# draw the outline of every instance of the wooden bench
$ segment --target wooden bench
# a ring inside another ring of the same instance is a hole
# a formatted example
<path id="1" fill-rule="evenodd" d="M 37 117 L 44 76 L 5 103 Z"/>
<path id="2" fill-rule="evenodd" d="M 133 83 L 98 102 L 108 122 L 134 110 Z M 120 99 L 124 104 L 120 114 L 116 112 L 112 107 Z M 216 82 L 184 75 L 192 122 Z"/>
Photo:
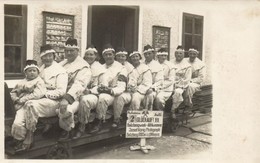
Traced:
<path id="1" fill-rule="evenodd" d="M 52 117 L 50 118 L 39 118 L 39 122 L 37 125 L 37 129 L 34 135 L 34 146 L 28 151 L 17 153 L 14 150 L 12 145 L 9 141 L 5 141 L 5 153 L 14 158 L 31 158 L 46 154 L 47 158 L 68 158 L 72 157 L 71 148 L 81 145 L 90 143 L 118 136 L 123 136 L 125 133 L 125 123 L 121 124 L 118 130 L 114 131 L 110 131 L 110 127 L 112 123 L 112 119 L 107 120 L 102 130 L 95 134 L 89 134 L 85 133 L 83 136 L 78 139 L 71 139 L 67 141 L 63 142 L 58 142 L 58 137 L 61 130 L 58 125 L 58 117 Z M 200 91 L 195 93 L 193 100 L 194 104 L 193 111 L 205 111 L 205 109 L 210 110 L 212 106 L 212 86 L 210 85 L 208 86 L 203 86 Z M 15 114 L 13 105 L 7 85 L 5 83 L 5 136 L 10 137 L 11 126 L 13 122 Z M 164 130 L 175 131 L 176 129 L 175 123 L 171 121 L 170 114 L 172 99 L 169 99 L 166 103 L 166 107 L 165 107 L 163 127 Z M 50 130 L 50 135 L 42 135 L 41 131 L 45 124 L 54 124 L 54 127 Z M 177 110 L 181 113 L 178 115 L 183 117 L 181 110 L 185 107 L 182 103 Z M 126 114 L 124 112 L 123 116 L 123 122 L 127 121 L 126 120 Z M 9 130 L 9 132 L 6 131 Z"/>
<path id="2" fill-rule="evenodd" d="M 184 124 L 187 124 L 189 119 L 193 117 L 196 113 L 210 113 L 213 105 L 212 104 L 212 85 L 205 85 L 203 86 L 202 86 L 200 91 L 197 91 L 194 95 L 192 100 L 193 104 L 193 106 L 191 110 L 191 113 L 185 114 L 187 113 L 184 113 L 185 106 L 184 103 L 180 104 L 180 105 L 176 110 L 177 122 L 170 121 L 168 120 L 171 115 L 172 97 L 169 98 L 166 102 L 165 110 L 164 117 L 164 129 L 167 131 L 175 132 L 178 128 L 180 126 Z"/>

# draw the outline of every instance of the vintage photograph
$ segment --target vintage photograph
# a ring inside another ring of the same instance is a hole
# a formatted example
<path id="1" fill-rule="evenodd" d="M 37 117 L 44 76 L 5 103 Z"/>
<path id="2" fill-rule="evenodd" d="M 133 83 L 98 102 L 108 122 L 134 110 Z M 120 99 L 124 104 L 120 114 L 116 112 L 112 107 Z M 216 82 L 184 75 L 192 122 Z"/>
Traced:
<path id="1" fill-rule="evenodd" d="M 234 21 L 234 13 L 228 14 L 224 17 L 217 15 L 222 12 L 217 12 L 225 3 L 208 2 L 176 1 L 114 1 L 110 2 L 78 1 L 26 1 L 13 1 L 1 3 L 3 9 L 4 93 L 4 160 L 21 159 L 167 159 L 185 160 L 196 159 L 206 160 L 213 157 L 213 143 L 214 109 L 220 109 L 215 107 L 215 87 L 212 74 L 219 74 L 219 70 L 213 72 L 217 66 L 221 67 L 220 60 L 214 60 L 218 52 L 217 47 L 226 46 L 217 38 L 221 33 L 220 28 L 222 22 L 227 22 L 226 27 Z M 238 3 L 238 11 L 249 9 Z M 249 17 L 244 20 L 250 22 Z M 224 8 L 223 13 L 229 10 Z M 229 32 L 223 31 L 224 35 Z"/>

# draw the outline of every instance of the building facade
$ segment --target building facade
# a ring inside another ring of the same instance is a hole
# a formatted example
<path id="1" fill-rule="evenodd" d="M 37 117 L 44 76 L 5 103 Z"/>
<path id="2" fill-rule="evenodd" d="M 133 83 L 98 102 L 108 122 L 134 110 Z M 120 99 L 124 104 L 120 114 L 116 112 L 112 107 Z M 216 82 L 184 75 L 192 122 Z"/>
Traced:
<path id="1" fill-rule="evenodd" d="M 94 44 L 100 53 L 104 44 L 111 43 L 115 48 L 123 46 L 129 51 L 136 50 L 143 51 L 143 47 L 147 44 L 153 45 L 157 49 L 161 47 L 166 47 L 169 51 L 169 61 L 174 60 L 174 52 L 177 46 L 182 44 L 186 50 L 192 45 L 197 45 L 200 51 L 199 58 L 203 60 L 206 64 L 207 68 L 205 84 L 211 84 L 211 56 L 209 23 L 210 15 L 206 9 L 201 9 L 192 7 L 179 2 L 147 3 L 124 3 L 120 1 L 117 3 L 113 3 L 108 5 L 104 3 L 71 3 L 67 2 L 63 4 L 57 3 L 47 3 L 47 2 L 15 4 L 3 4 L 4 12 L 4 48 L 5 54 L 4 65 L 5 80 L 9 87 L 13 87 L 23 76 L 22 70 L 26 59 L 35 59 L 41 64 L 39 55 L 40 51 L 40 46 L 47 43 L 56 44 L 63 44 L 68 37 L 73 37 L 77 39 L 80 49 L 80 54 L 84 56 L 84 50 L 88 44 Z M 62 47 L 57 46 L 56 50 L 59 55 L 63 55 Z"/>

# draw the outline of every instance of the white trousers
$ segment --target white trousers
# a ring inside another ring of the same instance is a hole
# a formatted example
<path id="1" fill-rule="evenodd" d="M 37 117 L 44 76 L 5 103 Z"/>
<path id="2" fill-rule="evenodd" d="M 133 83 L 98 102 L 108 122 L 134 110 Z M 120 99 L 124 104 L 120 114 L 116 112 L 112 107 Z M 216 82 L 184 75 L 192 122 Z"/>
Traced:
<path id="1" fill-rule="evenodd" d="M 184 91 L 184 89 L 178 88 L 176 88 L 174 93 L 172 97 L 173 98 L 173 102 L 171 110 L 173 112 L 176 110 L 183 101 L 184 99 L 183 100 L 183 95 L 182 95 Z"/>
<path id="2" fill-rule="evenodd" d="M 172 93 L 173 92 L 169 92 L 161 91 L 162 92 L 158 92 L 155 98 L 154 104 L 155 108 L 155 110 L 164 110 L 165 104 L 167 100 L 168 100 Z"/>
<path id="3" fill-rule="evenodd" d="M 78 115 L 79 121 L 80 123 L 85 124 L 89 123 L 90 116 L 91 110 L 96 108 L 98 101 L 98 97 L 96 95 L 92 94 L 87 94 L 89 95 L 85 95 L 80 98 L 79 105 Z"/>
<path id="4" fill-rule="evenodd" d="M 132 97 L 131 93 L 127 92 L 125 92 L 120 95 L 116 97 L 115 97 L 113 105 L 114 119 L 114 120 L 118 120 L 120 117 L 122 113 L 123 109 L 125 105 L 130 103 L 132 99 Z"/>
<path id="5" fill-rule="evenodd" d="M 200 85 L 196 83 L 190 83 L 186 89 L 186 91 L 184 93 L 184 101 L 186 106 L 188 106 L 192 107 L 193 103 L 192 104 L 192 100 L 194 93 L 200 90 Z"/>
<path id="6" fill-rule="evenodd" d="M 70 103 L 67 107 L 66 111 L 64 113 L 60 113 L 58 109 L 59 122 L 59 126 L 63 129 L 67 131 L 69 131 L 73 128 L 75 127 L 74 114 L 78 111 L 79 101 L 74 101 L 70 106 Z"/>
<path id="7" fill-rule="evenodd" d="M 138 93 L 140 92 L 136 92 L 132 94 L 132 100 L 130 106 L 130 108 L 128 109 L 133 110 L 140 110 L 141 102 L 144 106 L 145 104 L 145 98 L 146 96 L 142 94 Z"/>
<path id="8" fill-rule="evenodd" d="M 22 140 L 24 139 L 26 134 L 26 130 L 29 130 L 34 132 L 36 130 L 36 126 L 39 117 L 49 117 L 56 116 L 56 109 L 57 109 L 59 105 L 59 101 L 49 99 L 45 98 L 41 98 L 43 99 L 35 100 L 31 100 L 27 101 L 23 107 L 16 112 L 15 120 L 14 121 L 12 126 L 12 130 L 11 132 L 13 137 L 18 140 Z"/>
<path id="9" fill-rule="evenodd" d="M 108 107 L 108 106 L 112 105 L 114 100 L 114 96 L 110 95 L 111 94 L 102 93 L 100 94 L 99 94 L 96 110 L 96 118 L 97 118 L 101 120 L 105 120 L 106 114 Z"/>

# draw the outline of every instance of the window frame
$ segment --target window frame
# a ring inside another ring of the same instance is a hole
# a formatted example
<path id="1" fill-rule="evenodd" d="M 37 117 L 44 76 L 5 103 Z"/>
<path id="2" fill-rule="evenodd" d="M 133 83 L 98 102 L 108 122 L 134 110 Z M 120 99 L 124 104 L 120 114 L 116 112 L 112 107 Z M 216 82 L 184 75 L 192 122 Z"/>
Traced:
<path id="1" fill-rule="evenodd" d="M 190 45 L 196 45 L 195 42 L 195 36 L 197 36 L 201 37 L 201 47 L 198 47 L 199 53 L 198 58 L 202 60 L 203 56 L 203 39 L 204 23 L 204 16 L 194 14 L 186 13 L 184 11 L 183 15 L 182 30 L 182 44 L 185 50 L 185 57 L 188 57 L 188 48 L 186 44 L 185 46 L 185 36 L 187 35 L 191 35 L 192 39 L 192 44 Z M 201 34 L 196 34 L 195 31 L 195 19 L 200 19 L 202 22 L 201 30 Z M 189 33 L 185 32 L 186 27 L 185 22 L 186 18 L 191 18 L 192 20 L 192 26 L 191 30 L 192 29 L 191 33 Z"/>
<path id="2" fill-rule="evenodd" d="M 5 72 L 5 68 L 4 71 L 5 76 L 4 74 L 5 79 L 20 79 L 24 78 L 23 68 L 25 64 L 27 57 L 27 16 L 28 14 L 27 9 L 27 5 L 23 5 L 17 4 L 14 5 L 21 6 L 22 10 L 22 14 L 21 16 L 17 15 L 13 15 L 5 14 L 4 12 L 4 21 L 6 17 L 12 17 L 21 18 L 21 29 L 22 27 L 21 34 L 21 42 L 20 44 L 14 43 L 9 43 L 7 44 L 4 39 L 4 47 L 8 46 L 15 47 L 21 47 L 21 72 L 17 73 L 9 73 Z M 5 10 L 5 5 L 10 5 L 9 4 L 5 4 L 4 7 Z M 5 51 L 4 54 L 5 56 Z"/>

